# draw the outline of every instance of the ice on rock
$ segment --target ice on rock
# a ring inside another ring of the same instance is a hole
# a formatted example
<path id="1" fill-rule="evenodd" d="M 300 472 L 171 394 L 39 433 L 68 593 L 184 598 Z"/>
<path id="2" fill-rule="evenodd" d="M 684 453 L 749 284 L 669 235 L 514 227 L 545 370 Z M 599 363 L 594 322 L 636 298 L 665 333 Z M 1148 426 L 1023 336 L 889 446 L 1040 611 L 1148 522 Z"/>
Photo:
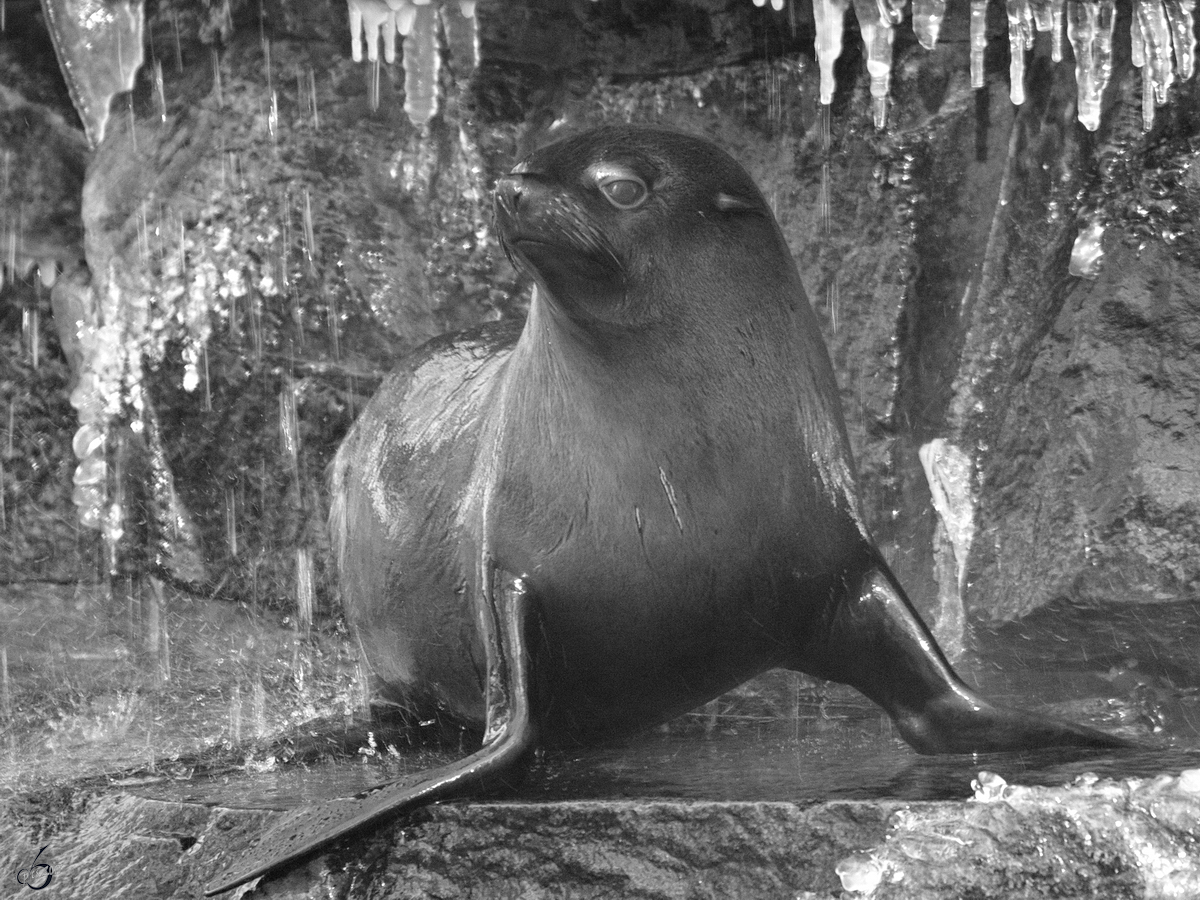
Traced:
<path id="1" fill-rule="evenodd" d="M 945 439 L 936 438 L 918 448 L 918 453 L 930 490 L 932 503 L 952 549 L 957 569 L 957 575 L 960 589 L 965 586 L 966 568 L 975 533 L 975 519 L 977 503 L 973 486 L 974 464 L 969 454 Z"/>
<path id="2" fill-rule="evenodd" d="M 1101 222 L 1093 221 L 1081 229 L 1074 243 L 1069 264 L 1069 275 L 1091 279 L 1099 276 L 1103 255 L 1102 240 L 1105 228 Z"/>
<path id="3" fill-rule="evenodd" d="M 919 42 L 925 49 L 930 50 L 935 49 L 940 33 L 940 29 L 945 15 L 946 5 L 945 0 L 913 0 L 912 26 Z"/>
<path id="4" fill-rule="evenodd" d="M 101 143 L 105 133 L 111 99 L 116 95 L 133 89 L 136 74 L 143 61 L 144 10 L 142 0 L 112 0 L 108 2 L 79 3 L 68 0 L 43 0 L 42 7 L 72 101 L 83 123 L 89 143 L 94 148 Z"/>
<path id="5" fill-rule="evenodd" d="M 971 786 L 974 792 L 973 800 L 982 803 L 989 803 L 1001 801 L 1007 796 L 1009 789 L 1006 780 L 1001 776 L 995 773 L 987 771 L 980 771 L 976 779 L 972 780 Z"/>

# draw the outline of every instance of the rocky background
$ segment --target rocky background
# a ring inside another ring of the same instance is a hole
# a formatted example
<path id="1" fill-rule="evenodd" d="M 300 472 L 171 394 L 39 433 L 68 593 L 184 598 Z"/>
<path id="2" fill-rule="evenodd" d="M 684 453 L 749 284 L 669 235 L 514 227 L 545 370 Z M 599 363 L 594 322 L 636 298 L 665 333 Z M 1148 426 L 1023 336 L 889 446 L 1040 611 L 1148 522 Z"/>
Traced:
<path id="1" fill-rule="evenodd" d="M 1197 579 L 1197 320 L 1200 110 L 1195 78 L 1175 88 L 1151 132 L 1142 134 L 1139 78 L 1119 19 L 1115 72 L 1095 135 L 1075 122 L 1073 67 L 1049 61 L 1049 41 L 1040 35 L 1029 60 L 1025 105 L 1008 102 L 1006 21 L 993 3 L 985 89 L 970 89 L 965 16 L 952 12 L 932 53 L 899 28 L 888 128 L 873 129 L 860 49 L 851 29 L 838 73 L 828 149 L 820 134 L 810 14 L 799 5 L 778 13 L 742 2 L 564 3 L 539 0 L 478 6 L 480 65 L 451 45 L 441 72 L 441 110 L 422 128 L 405 116 L 401 66 L 380 65 L 377 108 L 371 108 L 372 63 L 351 61 L 344 4 L 275 2 L 214 5 L 183 1 L 147 7 L 146 57 L 132 93 L 115 98 L 104 142 L 89 152 L 67 97 L 37 8 L 11 3 L 0 49 L 5 221 L 16 249 L 5 269 L 0 412 L 6 412 L 0 578 L 72 580 L 156 561 L 204 591 L 292 604 L 313 578 L 322 610 L 335 610 L 326 561 L 324 467 L 358 407 L 395 360 L 433 334 L 523 312 L 525 289 L 490 233 L 489 185 L 533 146 L 568 132 L 611 121 L 653 122 L 708 135 L 746 164 L 773 204 L 826 329 L 874 529 L 915 598 L 951 647 L 962 646 L 964 617 L 1004 621 L 1057 601 L 1159 603 L 1193 598 Z M 125 366 L 106 450 L 109 493 L 119 461 L 144 492 L 127 503 L 120 550 L 106 554 L 70 502 L 77 420 L 66 401 L 80 374 Z M 917 450 L 940 437 L 968 464 L 955 501 L 975 526 L 968 554 L 940 526 Z M 1081 226 L 1102 221 L 1104 258 L 1092 280 L 1068 275 L 1067 257 Z M 80 350 L 77 323 L 105 310 L 127 330 Z M 829 220 L 821 218 L 822 165 L 827 164 Z M 49 266 L 62 273 L 51 290 L 36 277 Z"/>
<path id="2" fill-rule="evenodd" d="M 1150 132 L 1143 131 L 1140 73 L 1130 63 L 1128 11 L 1118 11 L 1114 72 L 1097 133 L 1077 124 L 1072 59 L 1053 64 L 1047 36 L 1039 34 L 1027 61 L 1025 104 L 1009 102 L 1007 25 L 1001 4 L 991 4 L 985 88 L 970 88 L 966 12 L 953 7 L 932 53 L 898 27 L 888 127 L 875 130 L 860 46 L 851 25 L 837 75 L 828 142 L 821 130 L 810 11 L 802 3 L 777 12 L 741 1 L 480 3 L 478 64 L 461 40 L 444 48 L 438 112 L 422 126 L 406 116 L 402 66 L 352 61 L 344 3 L 166 1 L 146 6 L 145 57 L 131 93 L 116 94 L 102 143 L 89 150 L 36 5 L 10 1 L 0 50 L 4 273 L 0 366 L 0 581 L 83 581 L 161 572 L 201 596 L 267 603 L 309 620 L 338 612 L 326 550 L 324 469 L 356 411 L 392 364 L 430 335 L 523 313 L 527 287 L 500 253 L 490 225 L 490 184 L 532 147 L 572 131 L 616 121 L 663 124 L 711 137 L 747 166 L 774 207 L 826 330 L 875 535 L 952 654 L 971 640 L 968 624 L 1002 623 L 1035 611 L 1136 605 L 1188 616 L 1196 595 L 1200 390 L 1200 96 L 1196 78 L 1173 87 Z M 1089 279 L 1068 274 L 1072 243 L 1089 224 L 1102 226 L 1103 257 Z"/>

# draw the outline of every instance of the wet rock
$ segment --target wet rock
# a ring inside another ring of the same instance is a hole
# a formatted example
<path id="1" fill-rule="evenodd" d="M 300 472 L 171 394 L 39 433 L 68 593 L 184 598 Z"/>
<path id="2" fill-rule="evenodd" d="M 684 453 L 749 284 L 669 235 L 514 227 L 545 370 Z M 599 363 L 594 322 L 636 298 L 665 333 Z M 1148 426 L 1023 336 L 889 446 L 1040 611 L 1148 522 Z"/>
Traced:
<path id="1" fill-rule="evenodd" d="M 1004 355 L 1012 369 L 1003 403 L 988 400 L 991 413 L 975 417 L 980 442 L 980 537 L 971 567 L 970 608 L 982 617 L 1012 618 L 1062 596 L 1093 603 L 1162 602 L 1194 596 L 1199 575 L 1194 560 L 1200 484 L 1193 452 L 1200 434 L 1194 397 L 1200 388 L 1200 367 L 1193 350 L 1200 329 L 1199 254 L 1193 226 L 1200 204 L 1186 174 L 1197 158 L 1196 93 L 1184 94 L 1186 114 L 1170 123 L 1149 146 L 1132 146 L 1117 115 L 1108 145 L 1098 154 L 1102 168 L 1082 203 L 1110 223 L 1103 237 L 1104 260 L 1095 280 L 1071 279 L 1053 291 L 1059 296 L 1021 350 Z M 1131 116 L 1137 106 L 1132 84 L 1123 95 Z M 1053 244 L 1060 255 L 1070 230 Z M 968 388 L 959 400 L 983 394 Z"/>
<path id="2" fill-rule="evenodd" d="M 993 775 L 977 792 L 976 801 L 952 805 L 915 805 L 891 816 L 886 841 L 865 854 L 880 871 L 879 888 L 869 895 L 880 900 L 951 897 L 1010 898 L 1054 896 L 1112 898 L 1189 896 L 1200 890 L 1200 860 L 1193 851 L 1200 831 L 1200 800 L 1191 786 L 1192 774 L 1117 782 L 1084 776 L 1071 786 L 1059 788 L 1009 787 Z"/>
<path id="3" fill-rule="evenodd" d="M 1031 788 L 1003 785 L 970 801 L 932 803 L 834 802 L 803 808 L 791 803 L 613 802 L 535 804 L 447 804 L 424 810 L 259 885 L 255 896 L 304 899 L 328 894 L 396 898 L 604 897 L 661 898 L 832 896 L 840 887 L 876 898 L 1041 897 L 1145 898 L 1190 895 L 1200 888 L 1200 859 L 1192 852 L 1200 832 L 1200 794 L 1186 776 L 1108 782 L 1085 777 L 1065 788 Z M 144 898 L 191 898 L 276 814 L 138 799 L 124 794 L 48 797 L 39 805 L 8 804 L 0 815 L 0 866 L 11 872 L 29 864 L 42 846 L 61 897 L 95 897 L 135 888 Z"/>

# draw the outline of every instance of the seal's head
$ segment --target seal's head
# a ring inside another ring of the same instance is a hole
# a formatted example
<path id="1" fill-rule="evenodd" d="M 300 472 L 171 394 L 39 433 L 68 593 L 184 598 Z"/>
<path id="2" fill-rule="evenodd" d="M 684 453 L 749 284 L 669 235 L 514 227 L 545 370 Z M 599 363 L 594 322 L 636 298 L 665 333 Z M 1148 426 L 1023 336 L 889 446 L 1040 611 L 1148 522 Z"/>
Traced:
<path id="1" fill-rule="evenodd" d="M 589 330 L 636 328 L 667 320 L 675 323 L 729 306 L 731 298 L 777 299 L 790 306 L 802 293 L 792 260 L 767 205 L 747 172 L 725 152 L 705 140 L 668 130 L 614 125 L 590 131 L 541 148 L 497 181 L 495 207 L 501 241 L 514 263 L 532 275 L 552 305 Z"/>

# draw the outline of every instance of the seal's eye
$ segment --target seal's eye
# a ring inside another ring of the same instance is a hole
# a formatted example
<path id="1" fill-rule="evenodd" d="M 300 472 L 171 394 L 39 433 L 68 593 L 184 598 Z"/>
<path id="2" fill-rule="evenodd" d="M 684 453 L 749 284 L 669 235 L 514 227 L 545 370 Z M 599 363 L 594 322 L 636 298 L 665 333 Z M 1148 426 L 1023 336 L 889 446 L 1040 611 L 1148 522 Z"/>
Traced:
<path id="1" fill-rule="evenodd" d="M 644 203 L 650 193 L 644 181 L 631 174 L 626 174 L 609 176 L 601 179 L 598 186 L 605 197 L 611 204 L 620 209 L 633 209 Z"/>

